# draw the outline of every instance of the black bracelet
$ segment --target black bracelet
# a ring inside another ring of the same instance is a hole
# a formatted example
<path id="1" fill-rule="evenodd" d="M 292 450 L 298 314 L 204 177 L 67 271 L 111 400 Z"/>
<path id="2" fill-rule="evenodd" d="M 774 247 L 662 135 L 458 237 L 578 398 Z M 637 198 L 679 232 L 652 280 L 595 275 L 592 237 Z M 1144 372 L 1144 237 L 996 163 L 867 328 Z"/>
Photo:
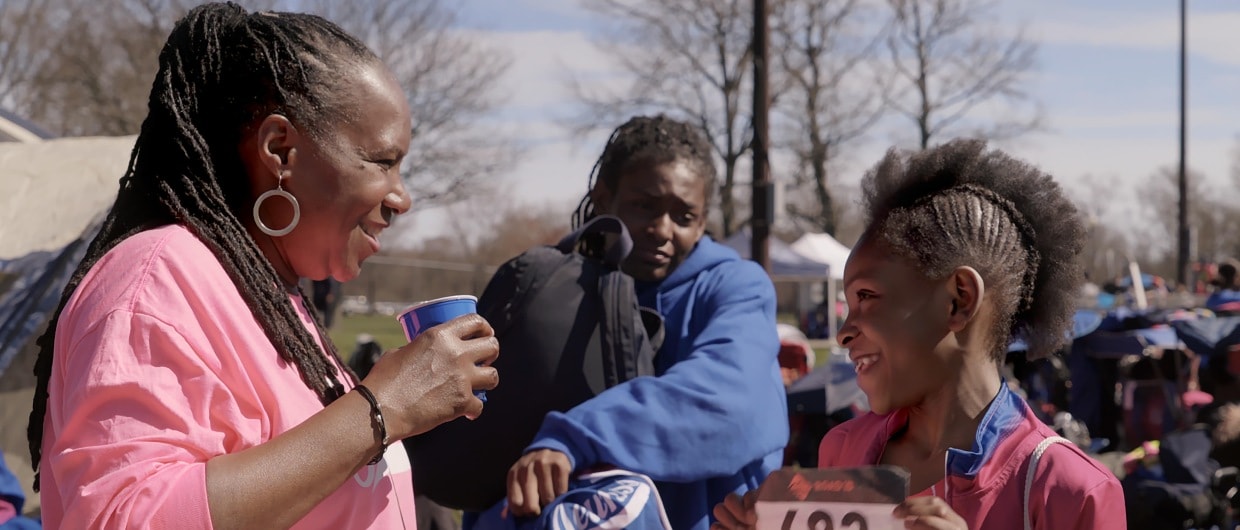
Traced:
<path id="1" fill-rule="evenodd" d="M 380 451 L 367 463 L 371 465 L 378 463 L 383 457 L 389 442 L 388 435 L 384 419 L 378 402 L 372 391 L 363 385 L 359 384 L 354 388 L 369 402 L 371 409 L 371 416 L 372 420 L 376 425 L 380 435 L 382 445 Z"/>

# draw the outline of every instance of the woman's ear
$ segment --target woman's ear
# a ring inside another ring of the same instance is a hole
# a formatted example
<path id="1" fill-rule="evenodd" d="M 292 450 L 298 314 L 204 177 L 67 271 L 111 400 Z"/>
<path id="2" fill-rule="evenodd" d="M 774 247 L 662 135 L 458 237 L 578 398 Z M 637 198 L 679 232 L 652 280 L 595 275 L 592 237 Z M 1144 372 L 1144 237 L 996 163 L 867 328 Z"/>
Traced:
<path id="1" fill-rule="evenodd" d="M 948 321 L 949 328 L 954 332 L 960 332 L 976 317 L 981 308 L 985 290 L 984 282 L 979 273 L 971 267 L 963 266 L 956 268 L 949 277 L 950 301 L 951 306 Z"/>
<path id="2" fill-rule="evenodd" d="M 287 117 L 281 115 L 273 114 L 263 119 L 258 126 L 254 139 L 258 160 L 274 175 L 279 175 L 291 165 L 296 144 L 299 140 L 299 133 Z"/>

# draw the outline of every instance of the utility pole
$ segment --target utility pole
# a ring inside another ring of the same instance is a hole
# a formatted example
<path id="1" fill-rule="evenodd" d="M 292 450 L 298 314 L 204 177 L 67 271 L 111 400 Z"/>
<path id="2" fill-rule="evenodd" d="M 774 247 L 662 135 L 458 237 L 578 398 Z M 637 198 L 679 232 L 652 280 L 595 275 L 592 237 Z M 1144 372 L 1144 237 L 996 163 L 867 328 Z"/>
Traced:
<path id="1" fill-rule="evenodd" d="M 768 13 L 767 0 L 754 0 L 754 25 L 752 41 L 754 72 L 753 100 L 752 187 L 751 246 L 751 258 L 769 272 L 770 268 L 769 249 L 769 239 L 774 217 L 774 191 L 769 169 L 769 127 L 768 116 L 769 112 L 768 25 Z"/>
<path id="2" fill-rule="evenodd" d="M 1186 0 L 1180 0 L 1180 120 L 1179 143 L 1179 165 L 1178 186 L 1179 190 L 1178 225 L 1177 283 L 1192 290 L 1189 284 L 1189 265 L 1191 245 L 1191 233 L 1188 214 L 1189 208 L 1188 200 L 1186 139 L 1187 133 L 1187 82 L 1186 75 L 1187 59 L 1186 32 L 1187 28 L 1186 17 Z"/>

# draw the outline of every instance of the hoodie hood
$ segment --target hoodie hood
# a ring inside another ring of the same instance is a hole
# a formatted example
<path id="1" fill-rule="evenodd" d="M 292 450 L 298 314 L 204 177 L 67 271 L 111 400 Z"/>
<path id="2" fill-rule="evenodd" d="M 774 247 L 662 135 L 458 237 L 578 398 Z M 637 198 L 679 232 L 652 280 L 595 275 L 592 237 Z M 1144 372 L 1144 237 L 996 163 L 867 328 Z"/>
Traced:
<path id="1" fill-rule="evenodd" d="M 635 282 L 639 294 L 656 289 L 660 291 L 666 291 L 696 278 L 699 273 L 726 262 L 741 260 L 740 255 L 732 249 L 715 241 L 709 235 L 704 235 L 699 241 L 685 261 L 675 268 L 668 277 L 659 282 Z"/>

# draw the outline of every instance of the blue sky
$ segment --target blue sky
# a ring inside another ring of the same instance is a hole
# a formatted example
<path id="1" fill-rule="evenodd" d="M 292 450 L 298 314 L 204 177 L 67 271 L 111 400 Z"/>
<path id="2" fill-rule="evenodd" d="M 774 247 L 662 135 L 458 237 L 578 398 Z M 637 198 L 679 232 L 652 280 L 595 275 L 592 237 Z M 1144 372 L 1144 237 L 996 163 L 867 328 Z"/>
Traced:
<path id="1" fill-rule="evenodd" d="M 1027 89 L 1042 106 L 1046 129 L 998 146 L 1031 161 L 1083 195 L 1092 189 L 1108 191 L 1098 213 L 1115 223 L 1141 223 L 1142 208 L 1131 191 L 1158 168 L 1178 164 L 1178 91 L 1179 3 L 1174 0 L 998 0 L 1000 23 L 1012 28 L 1024 28 L 1029 39 L 1039 44 L 1038 63 Z M 605 138 L 602 133 L 573 138 L 558 120 L 575 109 L 564 80 L 570 75 L 608 74 L 613 60 L 592 45 L 604 22 L 572 0 L 460 0 L 461 27 L 512 59 L 512 68 L 499 83 L 505 100 L 491 120 L 494 127 L 519 135 L 527 149 L 521 161 L 501 178 L 509 197 L 528 204 L 561 206 L 573 203 L 584 190 L 586 176 Z M 1205 174 L 1218 193 L 1240 193 L 1230 188 L 1229 171 L 1240 122 L 1240 3 L 1230 0 L 1189 1 L 1189 166 Z M 904 144 L 908 135 L 881 127 L 853 148 L 841 169 L 843 186 L 852 186 L 892 143 Z M 443 212 L 429 212 L 415 216 L 416 231 L 424 235 L 436 232 Z"/>

